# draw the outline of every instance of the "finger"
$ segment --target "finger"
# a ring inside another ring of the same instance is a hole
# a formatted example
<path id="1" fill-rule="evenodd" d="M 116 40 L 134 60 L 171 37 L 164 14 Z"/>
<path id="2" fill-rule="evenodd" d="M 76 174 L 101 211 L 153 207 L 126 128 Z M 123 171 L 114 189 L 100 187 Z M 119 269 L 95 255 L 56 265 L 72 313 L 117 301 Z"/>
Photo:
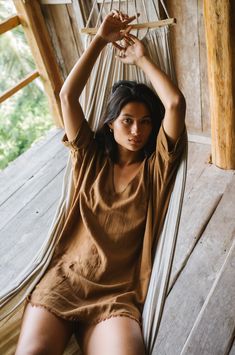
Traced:
<path id="1" fill-rule="evenodd" d="M 115 18 L 119 18 L 119 11 L 115 9 L 113 9 L 111 13 L 112 17 Z"/>
<path id="2" fill-rule="evenodd" d="M 124 40 L 124 41 L 127 45 L 131 46 L 135 43 L 133 41 L 125 36 L 123 40 Z"/>
<path id="3" fill-rule="evenodd" d="M 119 10 L 115 9 L 114 9 L 110 12 L 113 14 L 119 14 Z"/>
<path id="4" fill-rule="evenodd" d="M 112 45 L 116 48 L 121 51 L 126 49 L 124 48 L 126 47 L 123 47 L 115 42 L 112 42 Z"/>
<path id="5" fill-rule="evenodd" d="M 135 43 L 135 42 L 132 38 L 127 35 L 123 38 L 127 41 L 128 44 L 129 42 L 129 45 L 134 45 Z"/>
<path id="6" fill-rule="evenodd" d="M 119 55 L 114 56 L 123 62 L 126 60 L 126 56 L 124 55 L 125 56 Z"/>
<path id="7" fill-rule="evenodd" d="M 135 42 L 133 38 L 131 38 L 131 35 L 130 37 L 128 33 L 125 33 L 124 38 L 125 39 L 132 44 L 135 44 Z"/>
<path id="8" fill-rule="evenodd" d="M 136 41 L 139 39 L 137 37 L 132 34 L 128 32 L 126 36 L 128 36 L 135 44 L 135 40 Z"/>
<path id="9" fill-rule="evenodd" d="M 131 25 L 129 26 L 123 31 L 124 33 L 124 35 L 129 34 L 130 30 L 131 32 L 132 26 Z"/>
<path id="10" fill-rule="evenodd" d="M 126 24 L 130 23 L 132 21 L 138 17 L 139 16 L 140 16 L 139 12 L 138 14 L 130 17 L 126 20 L 123 22 Z"/>

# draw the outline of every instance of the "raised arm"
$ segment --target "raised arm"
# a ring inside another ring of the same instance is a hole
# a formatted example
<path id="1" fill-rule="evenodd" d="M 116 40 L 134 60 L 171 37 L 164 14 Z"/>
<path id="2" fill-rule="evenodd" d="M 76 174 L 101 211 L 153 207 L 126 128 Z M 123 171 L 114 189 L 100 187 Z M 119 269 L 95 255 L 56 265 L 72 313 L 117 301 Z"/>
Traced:
<path id="1" fill-rule="evenodd" d="M 118 57 L 123 63 L 134 64 L 143 70 L 144 72 L 150 80 L 155 90 L 162 102 L 165 108 L 165 114 L 163 123 L 164 129 L 167 135 L 174 144 L 184 129 L 186 103 L 183 95 L 179 89 L 171 80 L 150 58 L 144 45 L 133 35 L 129 34 L 126 40 L 126 49 L 120 53 Z"/>
<path id="2" fill-rule="evenodd" d="M 64 83 L 61 90 L 60 95 L 61 104 L 65 130 L 69 140 L 73 140 L 75 138 L 84 118 L 84 115 L 81 107 L 79 103 L 79 98 L 86 84 L 95 63 L 100 53 L 107 43 L 117 41 L 123 38 L 128 25 L 136 16 L 130 17 L 126 16 L 122 19 L 114 11 L 106 16 L 96 35 L 87 49 L 82 55 L 71 71 Z"/>

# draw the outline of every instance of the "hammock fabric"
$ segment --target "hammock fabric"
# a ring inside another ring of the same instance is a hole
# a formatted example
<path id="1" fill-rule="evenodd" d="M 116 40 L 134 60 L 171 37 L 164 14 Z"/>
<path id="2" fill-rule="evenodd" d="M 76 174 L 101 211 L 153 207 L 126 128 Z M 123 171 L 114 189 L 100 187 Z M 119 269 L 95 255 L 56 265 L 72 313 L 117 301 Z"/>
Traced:
<path id="1" fill-rule="evenodd" d="M 179 167 L 161 235 L 156 238 L 158 242 L 154 247 L 154 262 L 148 291 L 143 312 L 143 332 L 148 355 L 153 354 L 154 344 L 156 339 L 164 304 L 167 294 L 168 285 L 180 218 L 185 184 L 187 154 L 186 150 Z M 70 207 L 74 191 L 71 162 L 69 157 L 64 177 L 61 196 L 57 210 L 48 235 L 35 258 L 9 286 L 0 296 L 0 330 L 2 338 L 0 348 L 0 352 L 6 354 L 5 350 L 11 342 L 12 329 L 19 327 L 19 316 L 22 312 L 22 304 L 45 272 L 50 262 L 56 244 Z M 151 85 L 142 73 L 134 66 L 125 66 L 114 58 L 115 52 L 111 45 L 108 45 L 99 57 L 84 91 L 81 100 L 82 107 L 91 127 L 96 130 L 111 87 L 115 81 L 120 79 L 133 80 Z M 169 28 L 150 30 L 143 40 L 148 48 L 150 55 L 154 60 L 171 78 L 175 79 L 169 43 Z M 91 38 L 87 37 L 87 45 Z M 96 79 L 102 76 L 102 81 Z"/>

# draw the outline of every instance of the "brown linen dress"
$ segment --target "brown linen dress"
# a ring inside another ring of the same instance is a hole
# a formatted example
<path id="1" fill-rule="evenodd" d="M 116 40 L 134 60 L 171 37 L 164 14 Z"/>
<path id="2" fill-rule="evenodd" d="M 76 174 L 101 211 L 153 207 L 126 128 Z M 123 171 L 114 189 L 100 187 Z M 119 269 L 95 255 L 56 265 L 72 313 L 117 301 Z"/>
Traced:
<path id="1" fill-rule="evenodd" d="M 102 320 L 115 316 L 127 316 L 141 323 L 141 315 L 150 277 L 152 262 L 152 246 L 160 231 L 165 215 L 179 162 L 186 143 L 186 133 L 184 132 L 176 143 L 173 150 L 169 151 L 167 138 L 162 125 L 158 134 L 156 151 L 150 157 L 143 160 L 139 171 L 124 190 L 119 193 L 115 192 L 113 180 L 113 163 L 101 150 L 85 119 L 74 141 L 68 142 L 66 134 L 63 139 L 64 144 L 70 148 L 73 165 L 73 175 L 75 190 L 72 206 L 70 210 L 51 262 L 45 274 L 28 299 L 31 304 L 43 306 L 51 312 L 67 320 L 74 320 L 86 324 L 95 324 Z"/>

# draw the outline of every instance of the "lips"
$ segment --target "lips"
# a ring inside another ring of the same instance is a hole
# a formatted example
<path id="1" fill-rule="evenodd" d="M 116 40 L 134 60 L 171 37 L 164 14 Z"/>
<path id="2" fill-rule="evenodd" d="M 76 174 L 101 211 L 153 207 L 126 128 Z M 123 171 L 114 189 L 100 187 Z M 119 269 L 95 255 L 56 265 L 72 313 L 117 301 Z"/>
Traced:
<path id="1" fill-rule="evenodd" d="M 140 144 L 143 142 L 139 139 L 129 139 L 128 141 L 132 144 L 137 144 L 135 145 Z"/>

